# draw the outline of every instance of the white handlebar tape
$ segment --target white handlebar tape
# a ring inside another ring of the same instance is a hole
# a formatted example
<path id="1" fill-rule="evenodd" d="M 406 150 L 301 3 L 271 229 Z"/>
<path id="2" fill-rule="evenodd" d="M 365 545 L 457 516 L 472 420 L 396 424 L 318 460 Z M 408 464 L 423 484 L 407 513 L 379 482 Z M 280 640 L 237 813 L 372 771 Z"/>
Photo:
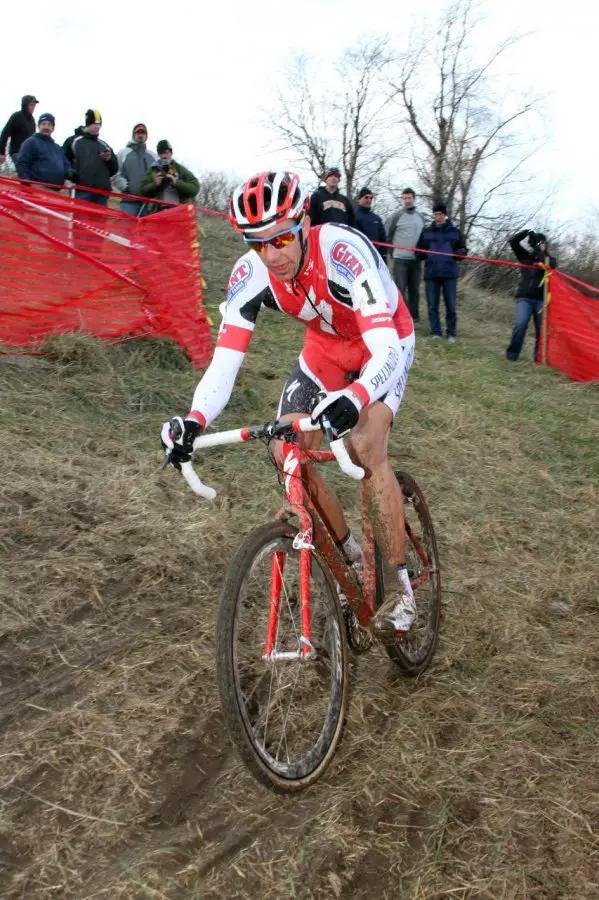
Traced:
<path id="1" fill-rule="evenodd" d="M 195 493 L 209 500 L 214 500 L 216 496 L 216 491 L 212 488 L 204 484 L 194 470 L 191 461 L 181 463 L 181 472 L 189 486 Z"/>
<path id="2" fill-rule="evenodd" d="M 340 467 L 343 473 L 356 480 L 362 480 L 365 475 L 365 471 L 362 467 L 355 465 L 352 461 L 346 448 L 342 438 L 330 442 L 330 448 L 335 456 Z"/>

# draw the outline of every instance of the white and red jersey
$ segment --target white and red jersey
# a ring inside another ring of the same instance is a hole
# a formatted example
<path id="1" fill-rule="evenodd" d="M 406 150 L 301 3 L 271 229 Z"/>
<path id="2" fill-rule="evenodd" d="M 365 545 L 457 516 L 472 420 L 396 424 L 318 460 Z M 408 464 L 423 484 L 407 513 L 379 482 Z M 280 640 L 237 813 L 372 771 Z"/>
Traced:
<path id="1" fill-rule="evenodd" d="M 212 361 L 194 394 L 192 413 L 205 425 L 210 424 L 228 402 L 237 373 L 250 342 L 258 315 L 263 309 L 280 310 L 301 322 L 308 328 L 303 354 L 341 359 L 347 372 L 363 372 L 352 386 L 364 405 L 383 395 L 400 363 L 400 342 L 414 333 L 412 318 L 381 257 L 364 235 L 345 225 L 326 224 L 310 230 L 304 265 L 296 278 L 284 283 L 268 270 L 257 253 L 251 250 L 238 260 L 231 273 L 221 327 Z"/>

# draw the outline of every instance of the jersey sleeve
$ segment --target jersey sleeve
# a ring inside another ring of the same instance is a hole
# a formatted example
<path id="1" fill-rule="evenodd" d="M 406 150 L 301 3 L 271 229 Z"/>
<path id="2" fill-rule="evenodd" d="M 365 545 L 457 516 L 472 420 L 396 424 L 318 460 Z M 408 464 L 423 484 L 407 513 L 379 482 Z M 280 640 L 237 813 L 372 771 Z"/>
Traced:
<path id="1" fill-rule="evenodd" d="M 222 412 L 229 400 L 246 351 L 250 343 L 258 314 L 263 305 L 270 306 L 274 304 L 267 271 L 255 253 L 250 252 L 239 259 L 234 267 L 229 281 L 226 301 L 221 306 L 222 320 L 213 357 L 194 393 L 190 414 L 206 427 Z"/>

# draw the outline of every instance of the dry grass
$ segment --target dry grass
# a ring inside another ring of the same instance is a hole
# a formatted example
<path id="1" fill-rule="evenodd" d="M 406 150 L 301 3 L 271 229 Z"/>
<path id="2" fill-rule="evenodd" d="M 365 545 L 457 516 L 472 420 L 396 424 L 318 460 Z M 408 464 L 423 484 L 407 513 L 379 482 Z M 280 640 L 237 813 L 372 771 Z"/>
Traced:
<path id="1" fill-rule="evenodd" d="M 585 900 L 599 896 L 597 745 L 599 634 L 596 596 L 599 465 L 597 455 L 599 393 L 523 362 L 508 368 L 500 356 L 509 332 L 511 300 L 473 296 L 464 301 L 461 342 L 453 348 L 420 341 L 406 402 L 394 432 L 394 458 L 422 481 L 440 537 L 446 591 L 442 641 L 432 670 L 417 683 L 404 681 L 376 650 L 358 661 L 348 726 L 338 758 L 325 779 L 299 799 L 276 798 L 261 790 L 243 770 L 223 733 L 214 679 L 213 638 L 217 599 L 228 559 L 244 534 L 278 506 L 277 483 L 261 447 L 215 451 L 202 462 L 205 478 L 220 490 L 214 506 L 194 500 L 173 472 L 159 472 L 158 427 L 169 413 L 186 409 L 196 378 L 177 351 L 160 343 L 138 342 L 109 350 L 80 335 L 55 339 L 46 358 L 16 365 L 0 361 L 3 400 L 0 605 L 2 620 L 0 668 L 0 894 L 7 898 L 162 898 L 406 898 L 410 900 Z M 259 329 L 232 403 L 220 421 L 225 426 L 269 417 L 302 334 L 294 325 L 272 315 Z M 219 223 L 207 223 L 206 252 L 228 266 L 238 245 L 222 240 Z M 207 274 L 209 303 L 217 304 L 225 271 L 214 266 Z M 355 510 L 354 488 L 333 475 L 348 506 Z"/>

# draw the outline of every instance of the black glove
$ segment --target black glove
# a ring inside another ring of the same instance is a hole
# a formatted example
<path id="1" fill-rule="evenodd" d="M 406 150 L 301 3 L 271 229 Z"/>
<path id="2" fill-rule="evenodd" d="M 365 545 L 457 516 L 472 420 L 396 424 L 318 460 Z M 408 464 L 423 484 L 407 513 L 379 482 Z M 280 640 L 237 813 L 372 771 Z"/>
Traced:
<path id="1" fill-rule="evenodd" d="M 200 434 L 202 429 L 200 423 L 193 417 L 183 419 L 178 416 L 163 424 L 161 435 L 161 442 L 170 463 L 180 471 L 181 463 L 190 461 L 193 450 L 194 441 Z"/>
<path id="2" fill-rule="evenodd" d="M 341 437 L 349 431 L 357 424 L 362 406 L 357 396 L 349 390 L 333 392 L 325 396 L 315 408 L 311 415 L 312 422 L 321 421 L 323 415 L 327 418 L 337 438 Z"/>

